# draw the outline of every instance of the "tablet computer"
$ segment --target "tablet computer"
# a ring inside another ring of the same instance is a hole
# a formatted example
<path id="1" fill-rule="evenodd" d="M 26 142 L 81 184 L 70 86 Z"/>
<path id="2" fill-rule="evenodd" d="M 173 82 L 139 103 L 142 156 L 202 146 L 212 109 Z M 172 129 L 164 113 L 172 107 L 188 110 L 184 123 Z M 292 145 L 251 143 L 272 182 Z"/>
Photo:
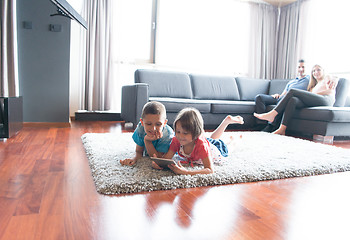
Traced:
<path id="1" fill-rule="evenodd" d="M 163 168 L 168 168 L 168 165 L 175 164 L 176 166 L 176 162 L 172 159 L 158 158 L 154 157 L 150 157 L 151 160 L 153 161 L 159 166 Z"/>

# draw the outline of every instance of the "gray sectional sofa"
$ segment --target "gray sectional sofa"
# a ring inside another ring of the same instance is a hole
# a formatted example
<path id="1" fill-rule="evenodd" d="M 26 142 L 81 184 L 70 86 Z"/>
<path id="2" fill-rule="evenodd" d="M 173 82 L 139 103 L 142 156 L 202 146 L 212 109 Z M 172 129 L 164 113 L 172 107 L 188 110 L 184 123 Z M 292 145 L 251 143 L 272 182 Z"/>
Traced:
<path id="1" fill-rule="evenodd" d="M 155 100 L 163 103 L 167 110 L 167 116 L 170 124 L 172 124 L 178 112 L 185 107 L 196 107 L 202 114 L 206 127 L 216 127 L 226 115 L 241 115 L 244 119 L 245 125 L 230 125 L 235 128 L 254 129 L 258 129 L 258 125 L 259 121 L 252 115 L 255 110 L 255 96 L 260 93 L 268 94 L 281 93 L 289 80 L 278 79 L 270 80 L 241 77 L 219 76 L 214 76 L 194 74 L 190 74 L 183 72 L 178 72 L 144 69 L 135 70 L 135 84 L 122 87 L 122 103 L 121 116 L 124 121 L 134 123 L 134 128 L 139 121 L 143 105 L 149 101 Z M 303 135 L 340 136 L 350 136 L 350 100 L 347 96 L 349 91 L 350 83 L 348 79 L 340 78 L 337 88 L 336 102 L 333 107 L 316 107 L 304 108 L 297 111 L 288 128 L 289 132 L 297 132 Z"/>

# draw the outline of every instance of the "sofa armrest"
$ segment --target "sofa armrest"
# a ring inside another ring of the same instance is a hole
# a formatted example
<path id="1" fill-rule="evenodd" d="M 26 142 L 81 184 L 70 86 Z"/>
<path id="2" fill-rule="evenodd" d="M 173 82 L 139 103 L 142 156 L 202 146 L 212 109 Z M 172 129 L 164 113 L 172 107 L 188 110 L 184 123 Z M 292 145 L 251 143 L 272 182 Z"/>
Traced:
<path id="1" fill-rule="evenodd" d="M 135 128 L 137 124 L 138 123 L 141 116 L 143 106 L 149 101 L 149 88 L 148 84 L 140 83 L 135 83 L 137 84 L 123 86 L 122 88 L 121 111 L 121 115 L 122 119 L 126 122 L 132 122 L 134 125 Z"/>

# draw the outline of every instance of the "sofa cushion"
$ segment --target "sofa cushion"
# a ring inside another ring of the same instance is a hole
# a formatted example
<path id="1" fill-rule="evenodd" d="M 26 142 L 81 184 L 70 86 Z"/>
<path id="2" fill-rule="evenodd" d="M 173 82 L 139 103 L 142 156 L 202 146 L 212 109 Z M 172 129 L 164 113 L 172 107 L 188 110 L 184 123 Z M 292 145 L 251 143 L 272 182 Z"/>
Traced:
<path id="1" fill-rule="evenodd" d="M 318 121 L 337 122 L 349 122 L 350 124 L 350 107 L 336 107 L 320 106 L 318 107 L 314 107 L 304 108 L 295 112 L 295 114 L 292 118 L 301 119 Z"/>
<path id="2" fill-rule="evenodd" d="M 236 100 L 240 99 L 238 90 L 236 82 L 234 78 L 235 77 L 214 76 L 191 74 L 190 75 L 192 86 L 193 94 L 194 98 L 199 99 L 219 99 Z"/>
<path id="3" fill-rule="evenodd" d="M 164 97 L 185 98 L 192 98 L 192 92 L 190 79 L 188 73 L 177 72 L 163 71 L 151 69 L 139 69 L 135 71 L 135 83 L 145 83 L 149 85 L 149 97 Z"/>
<path id="4" fill-rule="evenodd" d="M 184 108 L 189 107 L 193 107 L 197 109 L 202 113 L 210 113 L 211 105 L 211 101 L 207 100 L 185 99 L 187 98 L 176 98 L 156 97 L 150 97 L 149 100 L 152 101 L 158 101 L 164 104 L 165 108 L 166 108 L 167 112 L 173 112 L 177 113 L 178 112 Z"/>
<path id="5" fill-rule="evenodd" d="M 281 94 L 285 88 L 287 84 L 290 80 L 282 79 L 274 79 L 270 81 L 269 93 L 268 93 L 269 95 L 276 94 Z"/>
<path id="6" fill-rule="evenodd" d="M 350 82 L 349 80 L 344 78 L 340 78 L 338 82 L 338 84 L 336 88 L 336 100 L 333 106 L 337 107 L 341 107 L 345 106 L 347 97 L 349 93 L 350 86 Z"/>
<path id="7" fill-rule="evenodd" d="M 240 114 L 247 113 L 252 114 L 255 110 L 255 102 L 253 101 L 227 101 L 213 100 L 211 104 L 211 112 L 217 114 L 217 113 L 236 114 Z"/>
<path id="8" fill-rule="evenodd" d="M 255 79 L 243 77 L 237 77 L 236 80 L 239 91 L 240 96 L 240 100 L 243 100 L 254 101 L 256 95 L 259 94 L 268 94 L 270 80 L 259 79 Z"/>

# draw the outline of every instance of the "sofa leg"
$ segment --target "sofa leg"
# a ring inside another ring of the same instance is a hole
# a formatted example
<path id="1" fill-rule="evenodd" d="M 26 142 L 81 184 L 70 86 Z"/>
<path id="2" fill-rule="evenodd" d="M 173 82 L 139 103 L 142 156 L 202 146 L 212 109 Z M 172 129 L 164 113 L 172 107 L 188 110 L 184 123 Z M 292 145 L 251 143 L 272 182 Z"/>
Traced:
<path id="1" fill-rule="evenodd" d="M 320 142 L 328 144 L 333 144 L 334 136 L 327 136 L 317 135 L 313 135 L 313 141 L 314 141 Z"/>

